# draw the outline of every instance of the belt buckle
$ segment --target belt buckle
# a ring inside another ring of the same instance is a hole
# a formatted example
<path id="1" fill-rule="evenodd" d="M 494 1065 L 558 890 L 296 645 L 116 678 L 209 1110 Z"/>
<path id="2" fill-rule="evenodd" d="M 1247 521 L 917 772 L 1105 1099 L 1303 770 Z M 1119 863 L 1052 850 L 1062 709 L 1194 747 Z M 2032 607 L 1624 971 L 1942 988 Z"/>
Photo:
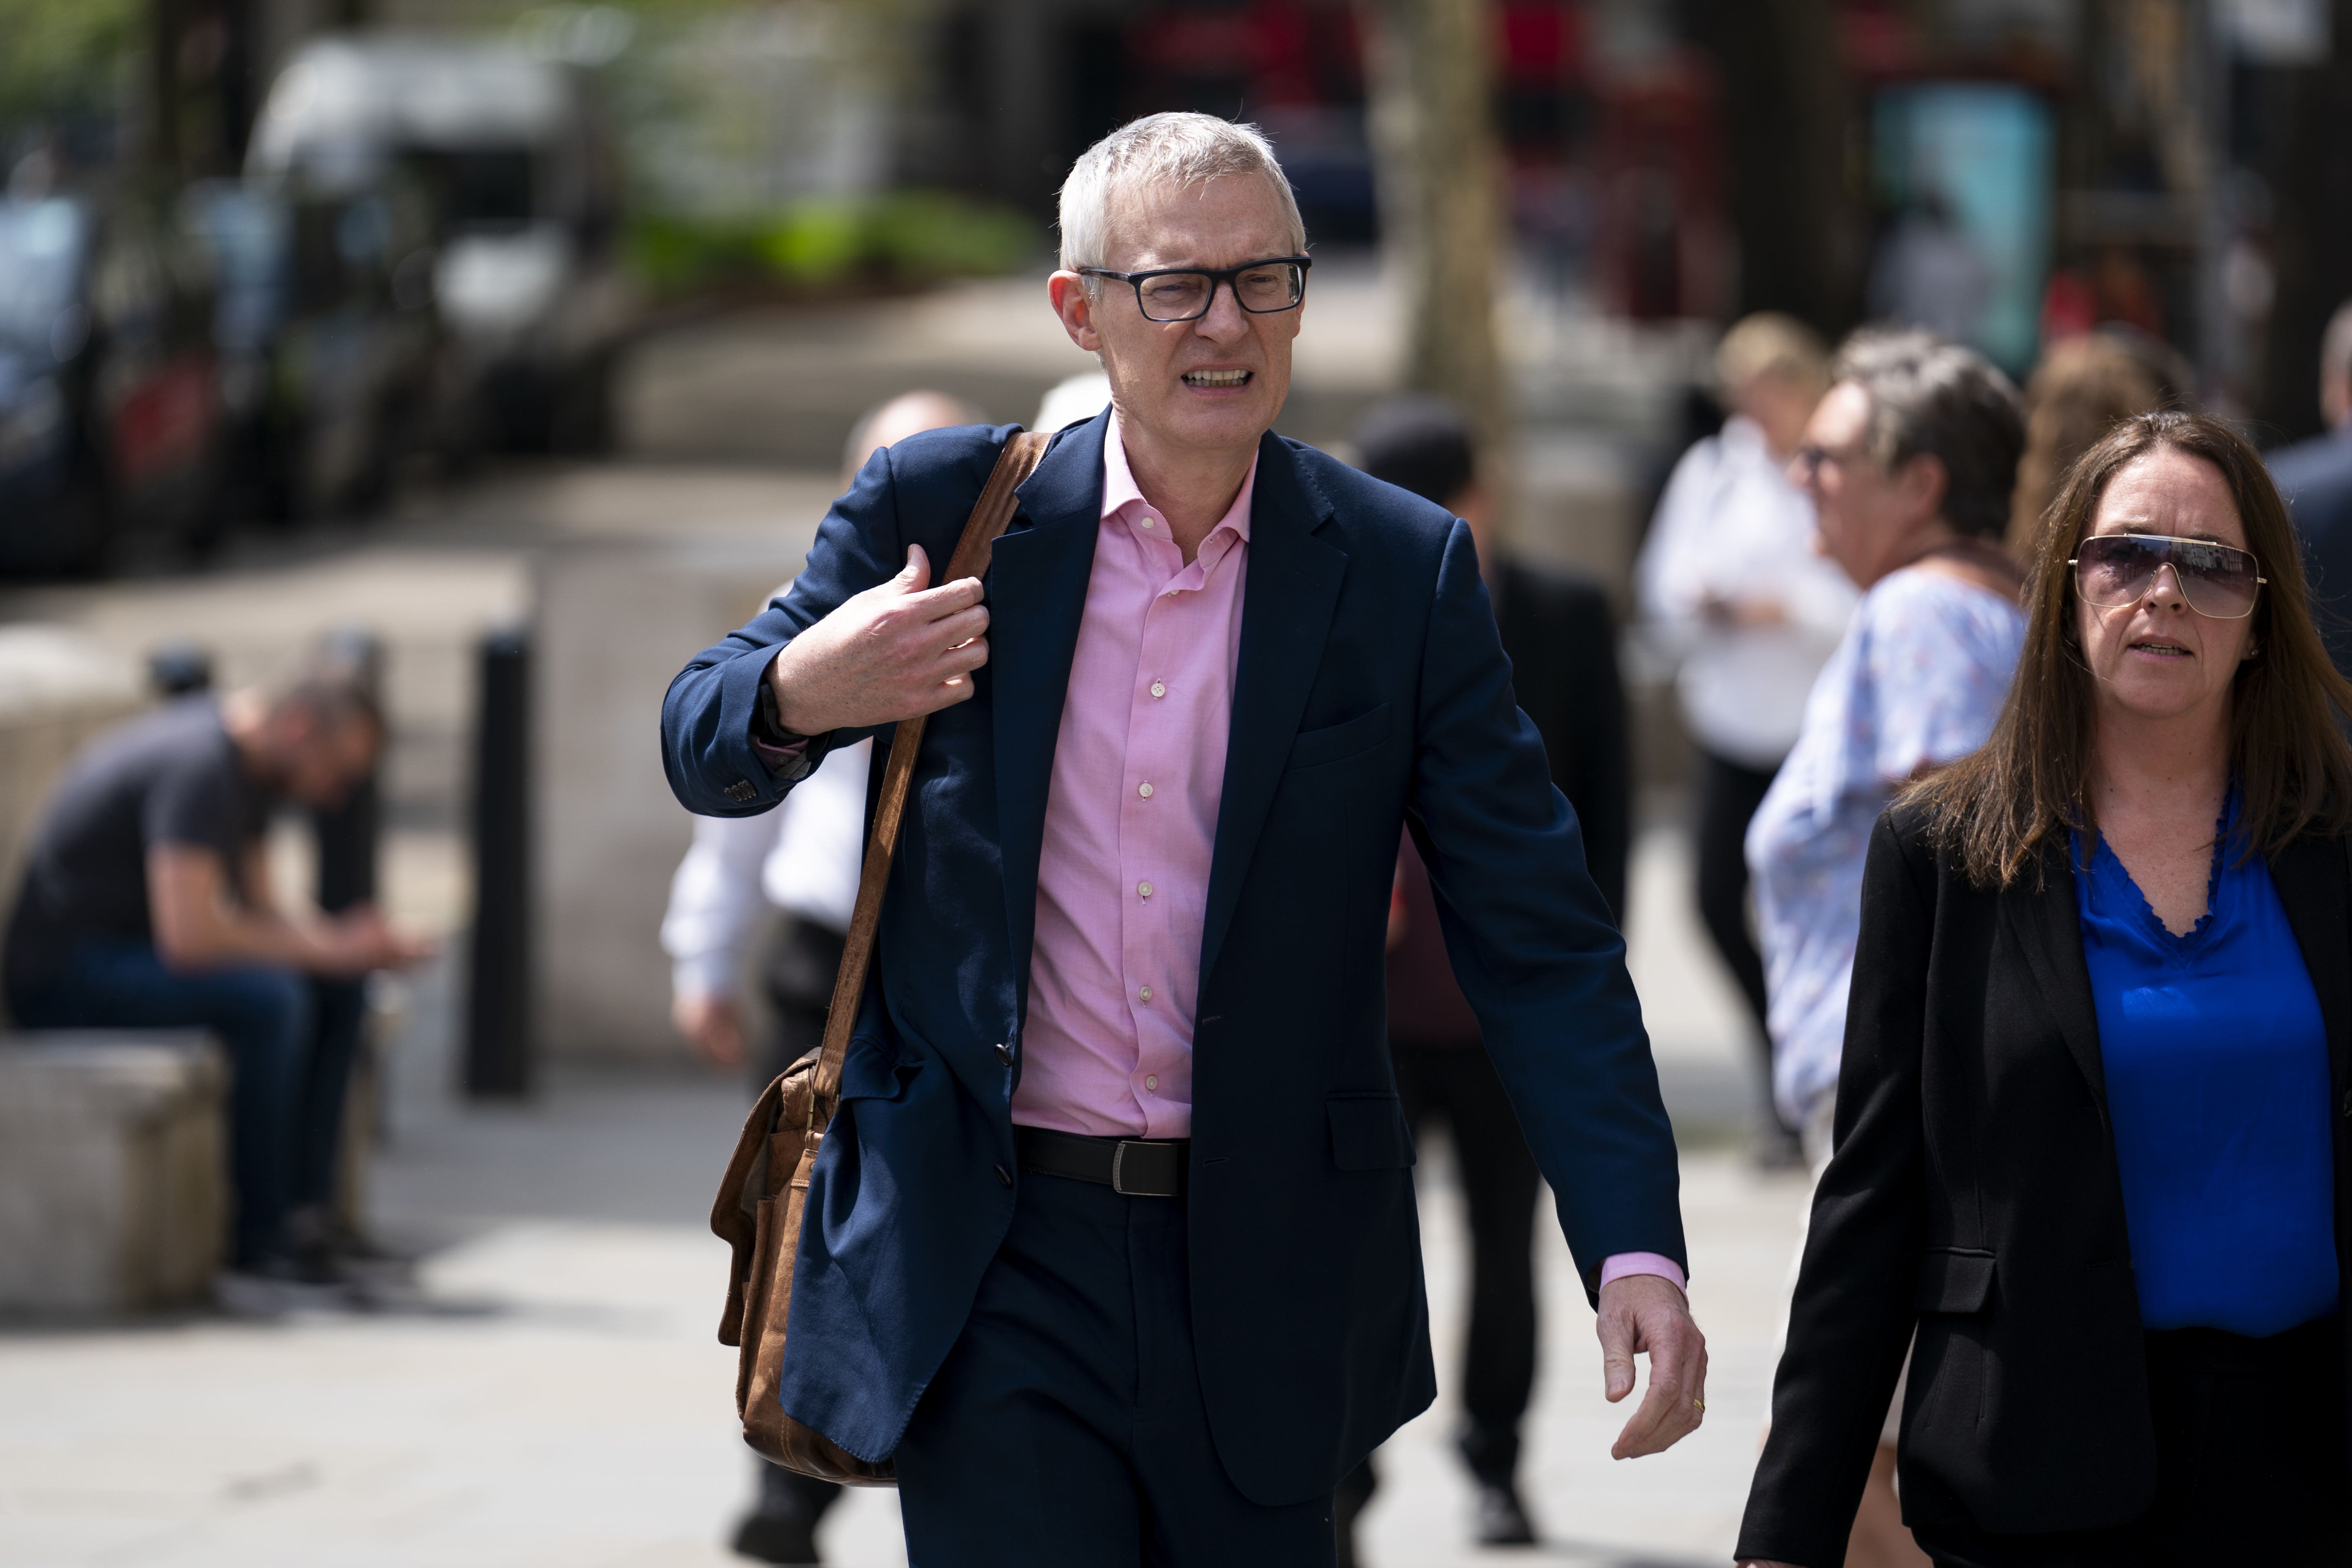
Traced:
<path id="1" fill-rule="evenodd" d="M 1160 1191 L 1142 1187 L 1131 1188 L 1124 1184 L 1124 1162 L 1130 1148 L 1152 1146 L 1147 1141 L 1121 1140 L 1114 1145 L 1111 1183 L 1114 1191 L 1122 1195 L 1137 1195 L 1159 1197 L 1170 1197 L 1174 1195 L 1173 1190 Z"/>

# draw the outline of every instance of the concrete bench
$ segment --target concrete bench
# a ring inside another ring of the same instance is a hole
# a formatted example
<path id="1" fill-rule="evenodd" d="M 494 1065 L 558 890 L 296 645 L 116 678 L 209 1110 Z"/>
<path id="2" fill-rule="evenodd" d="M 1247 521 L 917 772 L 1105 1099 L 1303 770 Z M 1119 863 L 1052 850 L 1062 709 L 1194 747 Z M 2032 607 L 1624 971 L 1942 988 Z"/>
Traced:
<path id="1" fill-rule="evenodd" d="M 47 1316 L 131 1312 L 204 1301 L 219 1266 L 230 1200 L 225 1165 L 226 1068 L 213 1041 L 203 1033 L 89 1030 L 0 1036 L 0 1311 Z"/>

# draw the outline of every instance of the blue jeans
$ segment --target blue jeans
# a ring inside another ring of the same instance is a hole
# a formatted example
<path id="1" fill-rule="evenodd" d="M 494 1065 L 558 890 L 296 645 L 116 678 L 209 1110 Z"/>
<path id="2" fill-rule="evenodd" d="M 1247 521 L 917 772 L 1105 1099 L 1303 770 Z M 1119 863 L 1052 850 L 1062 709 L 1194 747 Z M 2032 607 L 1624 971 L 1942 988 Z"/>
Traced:
<path id="1" fill-rule="evenodd" d="M 291 1203 L 322 1197 L 314 1188 L 332 1165 L 332 1130 L 326 1130 L 323 1162 L 317 1148 L 321 1140 L 304 1104 L 310 1079 L 332 1079 L 334 1112 L 339 1124 L 342 1084 L 348 1079 L 350 1047 L 314 1049 L 315 990 L 310 979 L 289 968 L 252 964 L 182 973 L 167 967 L 149 943 L 103 943 L 75 948 L 38 980 L 19 979 L 8 996 L 12 1013 L 26 1028 L 205 1028 L 226 1047 L 231 1071 L 231 1169 L 236 1202 L 233 1254 L 245 1266 L 283 1249 L 285 1219 Z"/>

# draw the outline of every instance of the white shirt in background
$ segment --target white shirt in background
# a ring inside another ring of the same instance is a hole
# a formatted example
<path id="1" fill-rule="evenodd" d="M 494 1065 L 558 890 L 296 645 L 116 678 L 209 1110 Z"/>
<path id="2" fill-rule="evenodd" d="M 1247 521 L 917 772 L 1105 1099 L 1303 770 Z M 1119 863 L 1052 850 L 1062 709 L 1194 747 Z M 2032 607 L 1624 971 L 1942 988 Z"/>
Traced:
<path id="1" fill-rule="evenodd" d="M 1843 572 L 1811 548 L 1816 522 L 1811 500 L 1789 481 L 1754 421 L 1735 415 L 1717 435 L 1695 443 L 1674 469 L 1636 567 L 1636 591 L 1652 634 L 1678 663 L 1677 689 L 1686 725 L 1700 747 L 1727 761 L 1761 771 L 1775 769 L 1798 737 L 1811 685 L 1841 639 L 1858 596 Z M 1699 607 L 1708 598 L 1778 601 L 1788 619 L 1776 626 L 1732 626 L 1708 621 Z"/>
<path id="2" fill-rule="evenodd" d="M 870 739 L 831 753 L 770 813 L 740 818 L 696 817 L 692 844 L 676 872 L 661 931 L 662 946 L 673 960 L 673 984 L 677 993 L 700 996 L 735 994 L 743 951 L 771 906 L 842 934 L 851 922 L 863 858 Z"/>

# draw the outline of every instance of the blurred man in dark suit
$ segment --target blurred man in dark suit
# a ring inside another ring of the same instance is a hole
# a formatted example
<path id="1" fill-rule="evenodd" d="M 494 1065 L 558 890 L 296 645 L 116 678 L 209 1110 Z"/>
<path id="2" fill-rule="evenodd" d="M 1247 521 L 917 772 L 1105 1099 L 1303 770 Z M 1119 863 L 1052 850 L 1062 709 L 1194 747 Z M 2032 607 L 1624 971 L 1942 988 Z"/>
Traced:
<path id="1" fill-rule="evenodd" d="M 2327 433 L 2274 452 L 2268 459 L 2274 481 L 2288 502 L 2304 547 L 2311 579 L 2315 616 L 2337 670 L 2352 673 L 2352 301 L 2346 302 L 2332 316 L 2323 338 L 2319 395 Z"/>
<path id="2" fill-rule="evenodd" d="M 1538 1333 L 1531 1245 L 1540 1175 L 1448 961 L 1429 877 L 1408 834 L 1401 847 L 1387 963 L 1390 1036 L 1400 1090 L 1416 1137 L 1434 1119 L 1449 1126 L 1473 1234 L 1472 1301 L 1462 1394 L 1465 1419 L 1456 1442 L 1479 1488 L 1477 1538 L 1486 1544 L 1529 1543 L 1536 1536 L 1517 1489 L 1520 1424 L 1531 1393 Z M 1440 504 L 1469 525 L 1518 699 L 1544 742 L 1552 779 L 1578 815 L 1591 876 L 1622 924 L 1630 841 L 1627 723 L 1610 605 L 1598 585 L 1534 567 L 1504 552 L 1495 536 L 1491 491 L 1481 482 L 1471 430 L 1458 409 L 1436 401 L 1412 397 L 1375 409 L 1357 435 L 1358 464 L 1368 473 Z M 1342 1485 L 1341 1513 L 1350 1520 L 1375 1483 L 1369 1461 Z"/>

